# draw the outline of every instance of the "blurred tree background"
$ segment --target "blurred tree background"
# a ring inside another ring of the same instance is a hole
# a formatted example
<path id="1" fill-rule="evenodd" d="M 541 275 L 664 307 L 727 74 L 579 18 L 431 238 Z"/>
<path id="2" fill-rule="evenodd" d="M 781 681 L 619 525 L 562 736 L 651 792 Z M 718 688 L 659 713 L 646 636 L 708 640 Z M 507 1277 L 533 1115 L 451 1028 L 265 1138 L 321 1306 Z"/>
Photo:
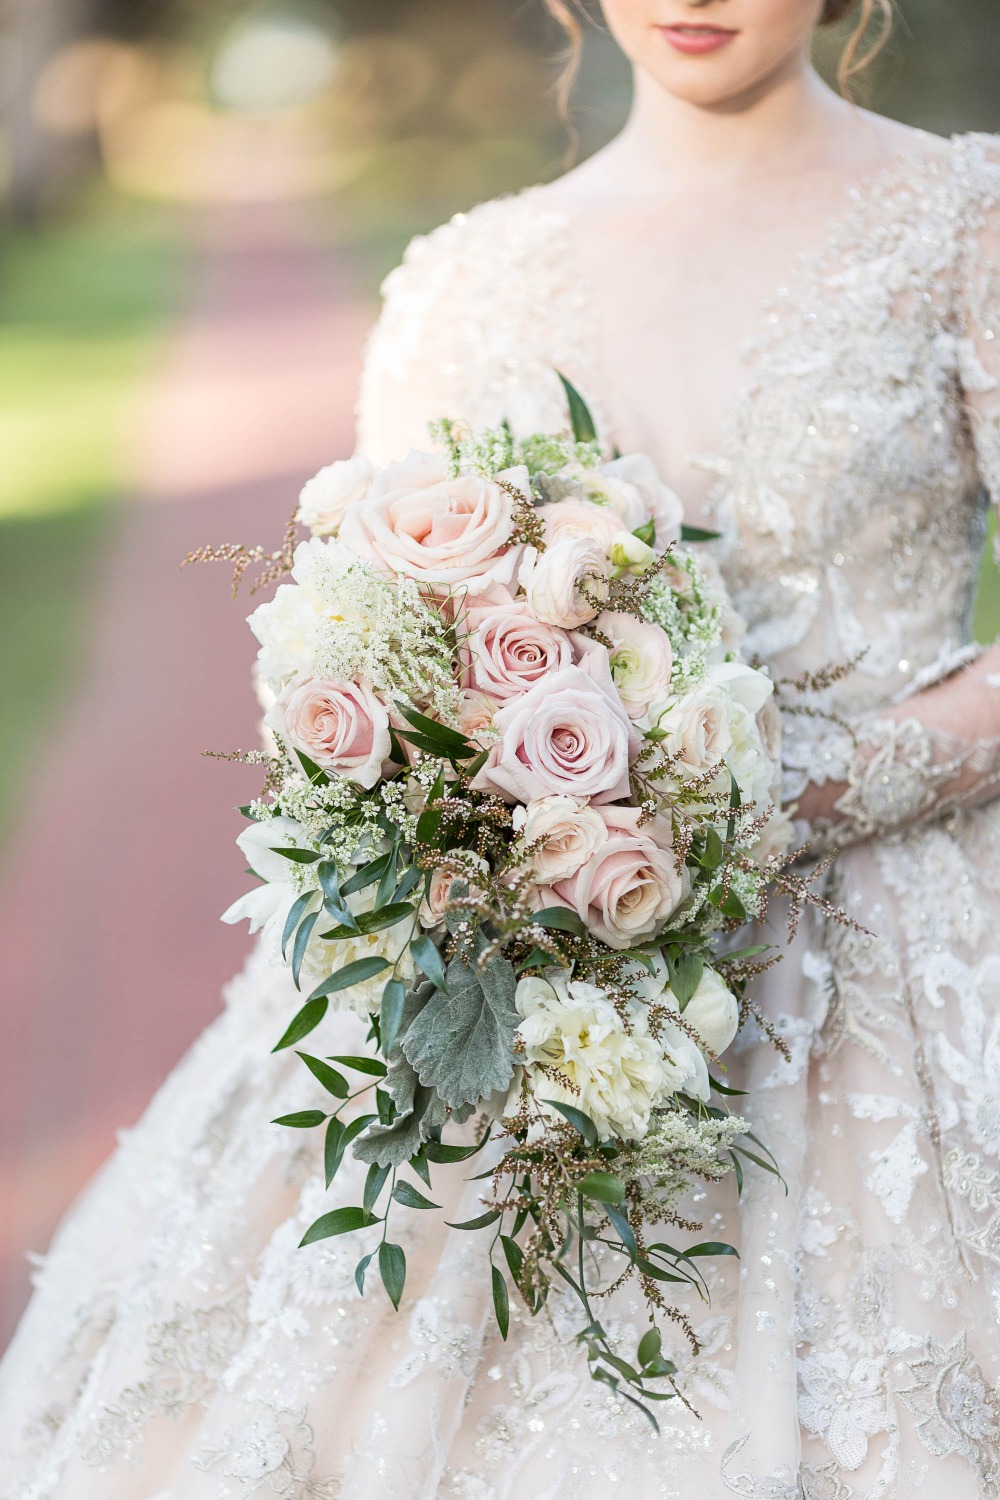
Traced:
<path id="1" fill-rule="evenodd" d="M 371 297 L 409 236 L 471 203 L 557 173 L 568 145 L 552 94 L 560 39 L 537 0 L 0 0 L 0 584 L 0 699 L 28 707 L 0 719 L 0 829 L 41 728 L 73 673 L 104 545 L 125 487 L 136 394 L 185 291 L 191 223 L 213 204 L 307 199 L 333 250 L 349 257 L 360 293 Z M 874 70 L 869 91 L 878 109 L 936 131 L 1000 129 L 1000 24 L 994 0 L 900 0 L 896 40 Z M 629 106 L 628 69 L 600 27 L 596 10 L 574 108 L 582 155 L 614 133 Z M 980 607 L 981 629 L 1000 628 L 994 589 Z M 832 72 L 839 38 L 830 34 L 818 47 L 820 65 Z"/>

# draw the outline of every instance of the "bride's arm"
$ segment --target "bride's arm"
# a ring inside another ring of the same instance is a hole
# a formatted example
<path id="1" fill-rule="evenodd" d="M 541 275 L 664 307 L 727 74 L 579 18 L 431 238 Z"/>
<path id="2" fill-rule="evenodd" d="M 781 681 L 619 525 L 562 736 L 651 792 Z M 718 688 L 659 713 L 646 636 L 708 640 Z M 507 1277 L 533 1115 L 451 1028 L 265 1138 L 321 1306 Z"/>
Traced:
<path id="1" fill-rule="evenodd" d="M 942 816 L 955 809 L 984 803 L 1000 793 L 1000 641 L 929 686 L 843 732 L 832 731 L 825 746 L 826 778 L 822 785 L 811 783 L 798 800 L 798 815 L 809 822 L 826 842 L 841 844 Z M 1000 149 L 991 141 L 984 146 L 969 196 L 966 237 L 957 300 L 959 386 L 983 485 L 995 504 L 1000 506 Z"/>

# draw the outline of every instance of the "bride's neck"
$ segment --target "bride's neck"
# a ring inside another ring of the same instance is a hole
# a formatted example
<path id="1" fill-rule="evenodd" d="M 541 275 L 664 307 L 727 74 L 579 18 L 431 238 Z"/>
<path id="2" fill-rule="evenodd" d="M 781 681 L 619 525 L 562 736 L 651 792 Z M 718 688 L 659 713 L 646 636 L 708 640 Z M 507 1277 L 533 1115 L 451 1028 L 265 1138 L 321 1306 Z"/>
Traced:
<path id="1" fill-rule="evenodd" d="M 615 142 L 616 170 L 623 174 L 620 185 L 639 188 L 676 186 L 683 188 L 695 182 L 724 184 L 810 164 L 844 125 L 851 108 L 829 90 L 809 65 L 804 63 L 773 79 L 755 95 L 721 108 L 702 107 L 672 96 L 647 74 L 637 70 L 633 105 L 627 124 Z"/>

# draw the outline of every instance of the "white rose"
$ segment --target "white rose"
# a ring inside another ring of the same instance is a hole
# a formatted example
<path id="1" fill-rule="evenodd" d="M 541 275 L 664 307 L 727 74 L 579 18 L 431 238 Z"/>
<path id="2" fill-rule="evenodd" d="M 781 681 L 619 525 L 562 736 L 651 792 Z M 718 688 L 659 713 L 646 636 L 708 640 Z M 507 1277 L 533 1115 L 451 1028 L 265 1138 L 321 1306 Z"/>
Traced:
<path id="1" fill-rule="evenodd" d="M 645 716 L 652 702 L 669 693 L 673 663 L 672 651 L 669 637 L 658 625 L 640 620 L 623 612 L 605 611 L 594 621 L 595 629 L 610 640 L 609 657 L 613 681 L 629 717 L 638 720 Z"/>
<path id="2" fill-rule="evenodd" d="M 734 1040 L 739 1024 L 739 1008 L 736 998 L 715 970 L 706 965 L 698 986 L 683 1012 L 684 1020 L 694 1028 L 707 1051 L 716 1057 L 721 1056 Z"/>
<path id="3" fill-rule="evenodd" d="M 539 885 L 552 885 L 555 881 L 572 877 L 608 837 L 607 826 L 603 818 L 584 801 L 573 797 L 554 795 L 534 799 L 524 807 L 517 807 L 513 814 L 513 823 L 526 845 L 540 844 L 531 857 L 531 871 Z"/>
<path id="4" fill-rule="evenodd" d="M 593 619 L 609 596 L 610 566 L 606 551 L 594 538 L 584 536 L 565 536 L 547 544 L 543 552 L 528 547 L 517 577 L 536 618 L 549 624 L 573 630 Z"/>
<path id="5" fill-rule="evenodd" d="M 367 498 L 375 477 L 375 471 L 370 461 L 363 456 L 359 455 L 351 459 L 338 461 L 323 468 L 305 484 L 300 494 L 297 519 L 315 535 L 335 535 L 348 505 Z"/>
<path id="6" fill-rule="evenodd" d="M 792 847 L 795 841 L 795 830 L 792 819 L 786 811 L 776 808 L 772 813 L 764 827 L 757 842 L 750 851 L 750 856 L 758 866 L 764 867 L 771 859 L 784 857 Z"/>
<path id="7" fill-rule="evenodd" d="M 642 454 L 631 454 L 601 465 L 598 471 L 606 487 L 607 502 L 619 510 L 629 530 L 634 530 L 650 519 L 654 521 L 656 549 L 661 552 L 679 539 L 683 516 L 683 506 L 677 494 L 664 484 L 652 459 Z"/>

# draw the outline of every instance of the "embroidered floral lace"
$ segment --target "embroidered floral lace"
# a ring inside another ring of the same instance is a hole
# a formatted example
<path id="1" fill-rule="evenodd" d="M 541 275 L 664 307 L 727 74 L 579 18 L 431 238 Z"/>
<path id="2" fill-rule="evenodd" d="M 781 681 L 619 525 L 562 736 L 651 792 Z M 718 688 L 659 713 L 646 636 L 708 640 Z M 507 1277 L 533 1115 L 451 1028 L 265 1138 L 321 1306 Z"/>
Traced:
<path id="1" fill-rule="evenodd" d="M 515 1313 L 507 1343 L 495 1333 L 476 1240 L 415 1213 L 399 1219 L 409 1267 L 408 1299 L 397 1317 L 375 1287 L 360 1296 L 352 1276 L 359 1249 L 346 1236 L 296 1251 L 303 1228 L 335 1199 L 357 1200 L 361 1178 L 349 1162 L 331 1198 L 311 1139 L 297 1151 L 269 1119 L 312 1104 L 302 1070 L 268 1054 L 292 1004 L 285 977 L 260 950 L 230 989 L 225 1008 L 67 1219 L 37 1274 L 37 1296 L 0 1370 L 0 1496 L 7 1500 L 593 1500 L 628 1494 L 639 1500 L 968 1500 L 1000 1494 L 1000 825 L 990 697 L 937 733 L 912 690 L 963 658 L 982 535 L 982 486 L 1000 496 L 1000 154 L 994 141 L 972 136 L 891 165 L 856 189 L 839 222 L 764 307 L 718 451 L 699 460 L 722 539 L 715 547 L 755 651 L 786 678 L 860 655 L 857 669 L 831 688 L 823 706 L 853 730 L 838 741 L 826 720 L 788 720 L 788 796 L 828 786 L 853 842 L 837 862 L 829 890 L 874 936 L 807 917 L 758 992 L 791 1057 L 748 1035 L 729 1072 L 732 1086 L 751 1089 L 757 1130 L 779 1150 L 786 1187 L 755 1172 L 739 1205 L 730 1183 L 693 1192 L 687 1207 L 709 1237 L 738 1244 L 741 1258 L 712 1269 L 712 1305 L 693 1310 L 704 1350 L 694 1362 L 677 1346 L 688 1406 L 666 1405 L 659 1440 L 630 1408 L 588 1382 L 557 1297 L 545 1318 Z M 558 367 L 586 393 L 610 442 L 622 417 L 617 389 L 627 330 L 578 261 L 562 201 L 544 188 L 476 209 L 415 244 L 388 282 L 385 312 L 370 347 L 360 406 L 360 444 L 379 461 L 423 440 L 425 420 L 443 414 L 531 429 L 563 425 Z M 603 1302 L 604 1323 L 624 1335 L 639 1314 L 626 1290 Z M 480 1187 L 454 1174 L 447 1218 L 471 1217 Z M 356 1052 L 355 1020 L 331 1020 L 323 1052 Z M 765 937 L 783 941 L 779 913 Z"/>

